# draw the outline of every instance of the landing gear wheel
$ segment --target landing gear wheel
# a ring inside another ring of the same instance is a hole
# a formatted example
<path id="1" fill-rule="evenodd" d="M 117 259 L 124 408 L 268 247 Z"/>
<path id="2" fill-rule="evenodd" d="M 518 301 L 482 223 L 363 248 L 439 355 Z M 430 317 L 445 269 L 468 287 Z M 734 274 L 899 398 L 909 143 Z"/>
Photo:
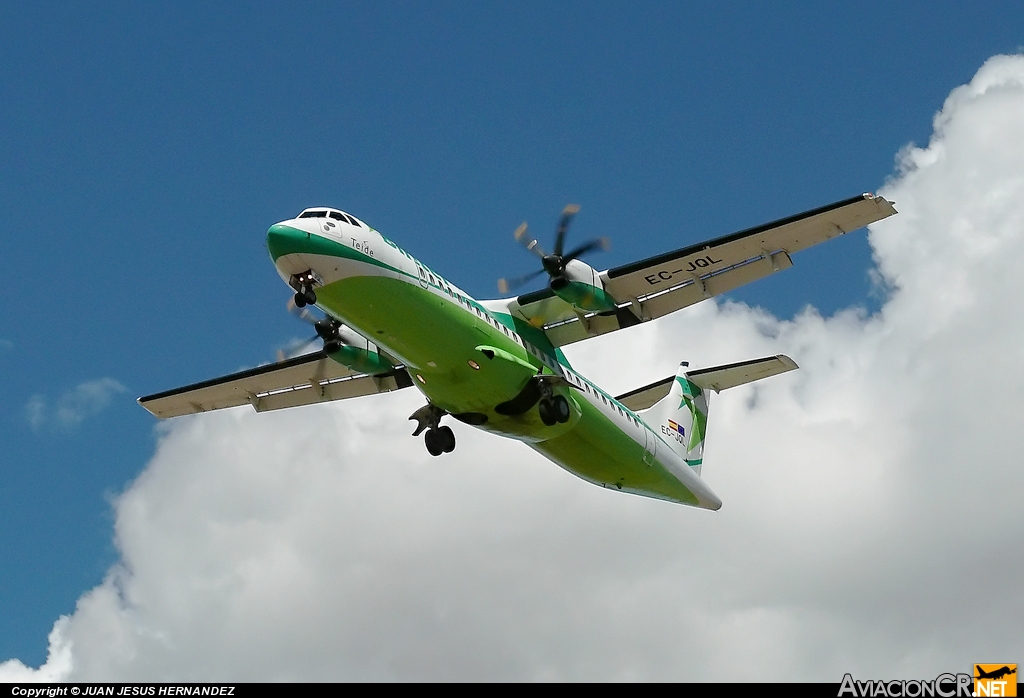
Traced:
<path id="1" fill-rule="evenodd" d="M 440 430 L 431 428 L 425 432 L 424 439 L 425 445 L 429 454 L 436 457 L 441 455 L 445 450 L 443 441 L 444 437 L 440 434 Z"/>
<path id="2" fill-rule="evenodd" d="M 302 308 L 308 305 L 315 305 L 317 298 L 315 293 L 312 288 L 302 286 L 299 291 L 298 290 L 294 296 L 293 301 L 297 308 Z"/>
<path id="3" fill-rule="evenodd" d="M 442 426 L 437 429 L 438 440 L 441 442 L 443 452 L 450 453 L 455 450 L 456 443 L 453 431 L 447 426 Z"/>
<path id="4" fill-rule="evenodd" d="M 557 414 L 553 402 L 550 398 L 542 398 L 539 403 L 538 408 L 539 414 L 542 421 L 546 426 L 552 426 L 557 423 Z"/>
<path id="5" fill-rule="evenodd" d="M 567 399 L 563 396 L 559 395 L 554 397 L 552 401 L 553 405 L 553 413 L 555 418 L 558 423 L 565 423 L 569 420 L 571 413 Z"/>

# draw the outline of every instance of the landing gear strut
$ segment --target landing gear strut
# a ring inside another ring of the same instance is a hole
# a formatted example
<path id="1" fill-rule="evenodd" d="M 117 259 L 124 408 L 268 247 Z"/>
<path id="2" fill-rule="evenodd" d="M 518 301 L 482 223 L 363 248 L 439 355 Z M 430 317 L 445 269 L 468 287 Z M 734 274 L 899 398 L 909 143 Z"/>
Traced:
<path id="1" fill-rule="evenodd" d="M 414 412 L 410 417 L 410 420 L 416 420 L 418 424 L 412 436 L 416 436 L 425 431 L 424 442 L 428 452 L 433 456 L 439 456 L 443 453 L 450 453 L 455 449 L 456 443 L 453 431 L 447 426 L 439 426 L 439 421 L 447 412 L 432 404 L 428 404 Z"/>

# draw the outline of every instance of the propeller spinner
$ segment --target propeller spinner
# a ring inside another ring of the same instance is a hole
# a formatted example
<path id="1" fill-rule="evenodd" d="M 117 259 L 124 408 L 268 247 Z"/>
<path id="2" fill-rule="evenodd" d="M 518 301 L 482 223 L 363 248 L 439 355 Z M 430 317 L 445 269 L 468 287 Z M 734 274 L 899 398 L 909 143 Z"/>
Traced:
<path id="1" fill-rule="evenodd" d="M 289 312 L 314 327 L 316 334 L 299 346 L 305 346 L 319 339 L 323 341 L 323 351 L 332 359 L 358 372 L 371 375 L 387 374 L 395 370 L 395 363 L 380 353 L 377 347 L 364 338 L 345 326 L 338 320 L 329 316 L 319 318 L 307 309 L 298 307 L 291 300 L 288 305 Z"/>
<path id="2" fill-rule="evenodd" d="M 324 350 L 329 353 L 335 351 L 342 346 L 343 341 L 339 333 L 342 323 L 328 316 L 319 318 L 307 308 L 301 308 L 297 306 L 293 299 L 289 299 L 288 309 L 291 314 L 314 327 L 316 334 L 304 342 L 299 346 L 304 346 L 313 342 L 319 338 L 324 344 Z"/>

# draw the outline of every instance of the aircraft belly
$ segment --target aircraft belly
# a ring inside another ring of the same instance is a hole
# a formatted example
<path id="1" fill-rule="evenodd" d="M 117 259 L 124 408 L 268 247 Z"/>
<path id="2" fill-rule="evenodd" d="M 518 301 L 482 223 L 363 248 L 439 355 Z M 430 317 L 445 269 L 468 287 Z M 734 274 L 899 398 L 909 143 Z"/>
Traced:
<path id="1" fill-rule="evenodd" d="M 531 357 L 516 342 L 491 328 L 461 306 L 429 290 L 394 276 L 373 274 L 342 278 L 317 289 L 318 304 L 405 364 L 417 380 L 416 385 L 437 405 L 454 413 L 467 412 L 488 413 L 494 406 L 516 396 L 536 369 L 489 359 L 476 348 L 482 345 L 495 347 L 518 356 L 528 363 Z M 471 361 L 480 368 L 474 370 Z"/>
<path id="2" fill-rule="evenodd" d="M 644 461 L 645 448 L 593 405 L 581 399 L 583 415 L 572 430 L 554 438 L 529 444 L 536 450 L 569 472 L 594 484 L 640 495 L 703 508 L 718 509 L 722 503 L 699 478 L 683 465 L 665 462 L 675 454 L 659 452 L 649 465 Z"/>

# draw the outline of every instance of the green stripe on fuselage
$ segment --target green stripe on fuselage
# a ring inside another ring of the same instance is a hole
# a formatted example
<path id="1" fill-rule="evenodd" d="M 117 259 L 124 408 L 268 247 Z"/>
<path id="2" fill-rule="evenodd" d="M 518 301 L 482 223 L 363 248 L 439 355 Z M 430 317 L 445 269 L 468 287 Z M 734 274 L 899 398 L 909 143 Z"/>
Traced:
<path id="1" fill-rule="evenodd" d="M 276 263 L 279 258 L 289 254 L 321 255 L 331 257 L 338 257 L 379 267 L 412 278 L 409 274 L 335 240 L 319 235 L 313 234 L 282 224 L 275 224 L 268 230 L 267 247 L 272 259 Z"/>

